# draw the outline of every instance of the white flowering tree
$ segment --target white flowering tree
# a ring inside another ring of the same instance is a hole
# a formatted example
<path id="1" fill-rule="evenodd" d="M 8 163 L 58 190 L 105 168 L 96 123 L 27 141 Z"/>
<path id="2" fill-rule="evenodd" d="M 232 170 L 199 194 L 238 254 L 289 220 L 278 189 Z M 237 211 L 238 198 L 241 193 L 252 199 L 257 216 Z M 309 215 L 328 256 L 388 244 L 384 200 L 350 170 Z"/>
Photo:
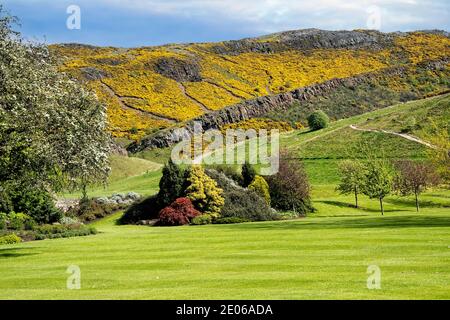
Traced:
<path id="1" fill-rule="evenodd" d="M 110 137 L 106 130 L 106 118 L 105 107 L 99 103 L 94 95 L 58 71 L 51 60 L 46 46 L 26 42 L 20 38 L 20 34 L 12 30 L 12 25 L 16 24 L 16 19 L 4 13 L 0 6 L 0 189 L 5 190 L 8 186 L 41 188 L 46 191 L 57 191 L 64 187 L 76 188 L 80 187 L 84 189 L 87 184 L 105 181 L 109 173 L 108 158 Z"/>

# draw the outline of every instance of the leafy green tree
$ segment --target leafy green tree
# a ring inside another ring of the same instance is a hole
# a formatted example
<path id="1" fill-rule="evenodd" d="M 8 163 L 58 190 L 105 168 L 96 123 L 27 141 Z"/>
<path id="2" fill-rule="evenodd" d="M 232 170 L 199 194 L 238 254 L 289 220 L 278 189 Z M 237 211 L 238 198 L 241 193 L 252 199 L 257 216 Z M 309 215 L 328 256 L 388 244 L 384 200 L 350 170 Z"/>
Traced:
<path id="1" fill-rule="evenodd" d="M 355 207 L 358 208 L 358 194 L 360 193 L 361 189 L 364 179 L 364 173 L 365 169 L 363 164 L 361 162 L 354 160 L 345 160 L 339 164 L 339 169 L 341 180 L 339 184 L 336 189 L 342 194 L 354 194 L 355 200 Z"/>
<path id="2" fill-rule="evenodd" d="M 307 119 L 309 127 L 313 131 L 322 129 L 328 127 L 329 123 L 329 118 L 326 113 L 320 110 L 318 110 L 309 115 Z"/>
<path id="3" fill-rule="evenodd" d="M 268 205 L 270 206 L 271 200 L 270 195 L 269 186 L 265 179 L 262 176 L 256 175 L 252 183 L 248 186 L 248 189 L 253 190 L 261 197 L 265 200 Z"/>
<path id="4" fill-rule="evenodd" d="M 394 172 L 392 166 L 390 162 L 383 158 L 369 158 L 366 164 L 366 169 L 364 175 L 364 184 L 362 185 L 362 189 L 363 193 L 373 199 L 375 198 L 379 200 L 381 214 L 384 215 L 383 200 L 386 196 L 390 194 L 393 188 L 394 176 Z"/>
<path id="5" fill-rule="evenodd" d="M 105 182 L 109 172 L 108 157 L 110 142 L 110 137 L 106 130 L 107 125 L 105 107 L 99 103 L 94 94 L 88 91 L 62 73 L 54 66 L 47 47 L 23 41 L 17 32 L 12 31 L 12 26 L 16 23 L 16 19 L 4 14 L 0 6 L 0 187 L 3 199 L 8 197 L 8 190 L 30 190 L 37 189 L 51 193 L 66 187 L 72 188 L 83 187 L 91 183 Z"/>
<path id="6" fill-rule="evenodd" d="M 242 177 L 243 187 L 248 187 L 249 185 L 254 179 L 256 175 L 256 172 L 252 165 L 247 162 L 245 162 L 242 166 Z"/>
<path id="7" fill-rule="evenodd" d="M 183 190 L 184 173 L 182 169 L 170 159 L 169 159 L 168 163 L 164 165 L 162 172 L 162 176 L 160 180 L 159 185 L 158 201 L 161 207 L 167 206 L 173 202 L 176 199 L 182 196 Z"/>
<path id="8" fill-rule="evenodd" d="M 187 180 L 186 197 L 190 199 L 194 204 L 202 213 L 211 215 L 212 217 L 216 218 L 220 216 L 221 209 L 224 204 L 223 190 L 217 186 L 217 183 L 205 173 L 202 167 L 197 165 L 191 167 L 188 173 Z"/>

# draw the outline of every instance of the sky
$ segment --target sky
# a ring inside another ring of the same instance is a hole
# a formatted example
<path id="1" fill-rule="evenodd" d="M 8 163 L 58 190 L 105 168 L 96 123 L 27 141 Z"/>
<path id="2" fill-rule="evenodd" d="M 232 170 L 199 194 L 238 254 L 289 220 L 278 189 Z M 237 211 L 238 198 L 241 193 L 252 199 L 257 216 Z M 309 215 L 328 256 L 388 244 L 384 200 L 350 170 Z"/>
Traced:
<path id="1" fill-rule="evenodd" d="M 80 43 L 105 46 L 128 47 L 148 46 L 173 43 L 205 42 L 238 39 L 294 29 L 315 28 L 330 30 L 377 29 L 384 32 L 435 29 L 450 31 L 450 0 L 374 0 L 370 1 L 362 0 L 77 0 L 0 0 L 4 7 L 10 14 L 20 17 L 21 25 L 18 29 L 27 39 L 49 43 Z"/>

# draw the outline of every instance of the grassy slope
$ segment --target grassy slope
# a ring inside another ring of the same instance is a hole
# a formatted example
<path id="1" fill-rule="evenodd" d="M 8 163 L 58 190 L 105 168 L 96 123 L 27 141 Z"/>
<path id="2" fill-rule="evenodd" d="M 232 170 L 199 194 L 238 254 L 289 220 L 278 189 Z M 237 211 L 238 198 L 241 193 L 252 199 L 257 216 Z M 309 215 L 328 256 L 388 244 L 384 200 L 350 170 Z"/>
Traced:
<path id="1" fill-rule="evenodd" d="M 313 184 L 313 201 L 318 211 L 304 219 L 291 221 L 164 228 L 154 228 L 139 226 L 115 226 L 114 221 L 119 214 L 94 223 L 100 233 L 93 236 L 75 238 L 47 240 L 0 247 L 0 299 L 104 299 L 108 298 L 127 299 L 323 299 L 395 299 L 449 299 L 450 263 L 450 191 L 432 190 L 421 197 L 422 212 L 416 214 L 412 198 L 391 197 L 386 198 L 386 216 L 379 216 L 378 203 L 361 196 L 359 209 L 351 208 L 352 196 L 337 195 L 333 189 L 337 178 L 335 167 L 339 154 L 336 149 L 320 148 L 310 144 L 314 142 L 340 141 L 337 134 L 351 124 L 362 124 L 368 117 L 389 116 L 405 108 L 417 108 L 421 102 L 415 102 L 336 122 L 329 128 L 316 132 L 293 132 L 283 137 L 283 143 L 300 152 L 306 147 L 319 153 L 319 159 L 304 161 Z M 141 186 L 150 190 L 157 188 L 158 170 L 150 174 L 120 179 L 110 185 L 110 191 Z M 67 276 L 66 269 L 71 264 L 80 265 L 82 278 L 82 290 L 65 290 Z M 382 290 L 366 289 L 367 267 L 372 264 L 379 265 L 382 273 Z M 326 150 L 334 150 L 332 160 L 326 157 Z"/>
<path id="2" fill-rule="evenodd" d="M 115 193 L 125 193 L 131 191 L 137 192 L 143 195 L 149 195 L 158 191 L 158 184 L 161 174 L 161 164 L 147 160 L 133 157 L 113 156 L 110 158 L 111 166 L 111 172 L 107 186 L 99 186 L 88 189 L 88 196 L 109 196 Z M 75 198 L 80 196 L 81 192 L 75 192 L 62 195 L 66 198 Z"/>
<path id="3" fill-rule="evenodd" d="M 447 208 L 427 207 L 418 215 L 413 208 L 390 203 L 386 217 L 381 217 L 371 210 L 348 209 L 339 205 L 319 206 L 319 214 L 295 221 L 163 228 L 131 226 L 113 226 L 113 216 L 97 224 L 100 234 L 86 237 L 39 241 L 0 247 L 0 299 L 245 299 L 372 299 L 376 298 L 389 299 L 399 298 L 412 299 L 449 299 L 450 294 L 448 290 L 450 255 L 450 216 Z M 366 268 L 372 264 L 379 265 L 382 273 L 382 290 L 368 290 L 366 286 Z M 66 269 L 71 263 L 81 267 L 81 290 L 65 290 L 67 276 Z M 332 198 L 346 202 L 350 199 Z M 447 204 L 450 194 L 446 192 Z"/>

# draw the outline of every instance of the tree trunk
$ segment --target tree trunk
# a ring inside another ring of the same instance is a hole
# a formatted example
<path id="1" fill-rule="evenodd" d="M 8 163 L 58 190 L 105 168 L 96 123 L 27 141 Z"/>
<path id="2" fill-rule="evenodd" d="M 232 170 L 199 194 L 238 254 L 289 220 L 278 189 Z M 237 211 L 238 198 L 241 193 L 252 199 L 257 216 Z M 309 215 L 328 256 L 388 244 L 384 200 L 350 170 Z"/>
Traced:
<path id="1" fill-rule="evenodd" d="M 355 207 L 358 208 L 358 195 L 357 188 L 354 189 L 355 199 Z"/>
<path id="2" fill-rule="evenodd" d="M 381 212 L 382 216 L 384 215 L 383 200 L 382 198 L 379 198 Z"/>
<path id="3" fill-rule="evenodd" d="M 419 212 L 419 208 L 418 195 L 417 191 L 415 191 L 415 197 L 416 207 L 416 211 Z"/>

